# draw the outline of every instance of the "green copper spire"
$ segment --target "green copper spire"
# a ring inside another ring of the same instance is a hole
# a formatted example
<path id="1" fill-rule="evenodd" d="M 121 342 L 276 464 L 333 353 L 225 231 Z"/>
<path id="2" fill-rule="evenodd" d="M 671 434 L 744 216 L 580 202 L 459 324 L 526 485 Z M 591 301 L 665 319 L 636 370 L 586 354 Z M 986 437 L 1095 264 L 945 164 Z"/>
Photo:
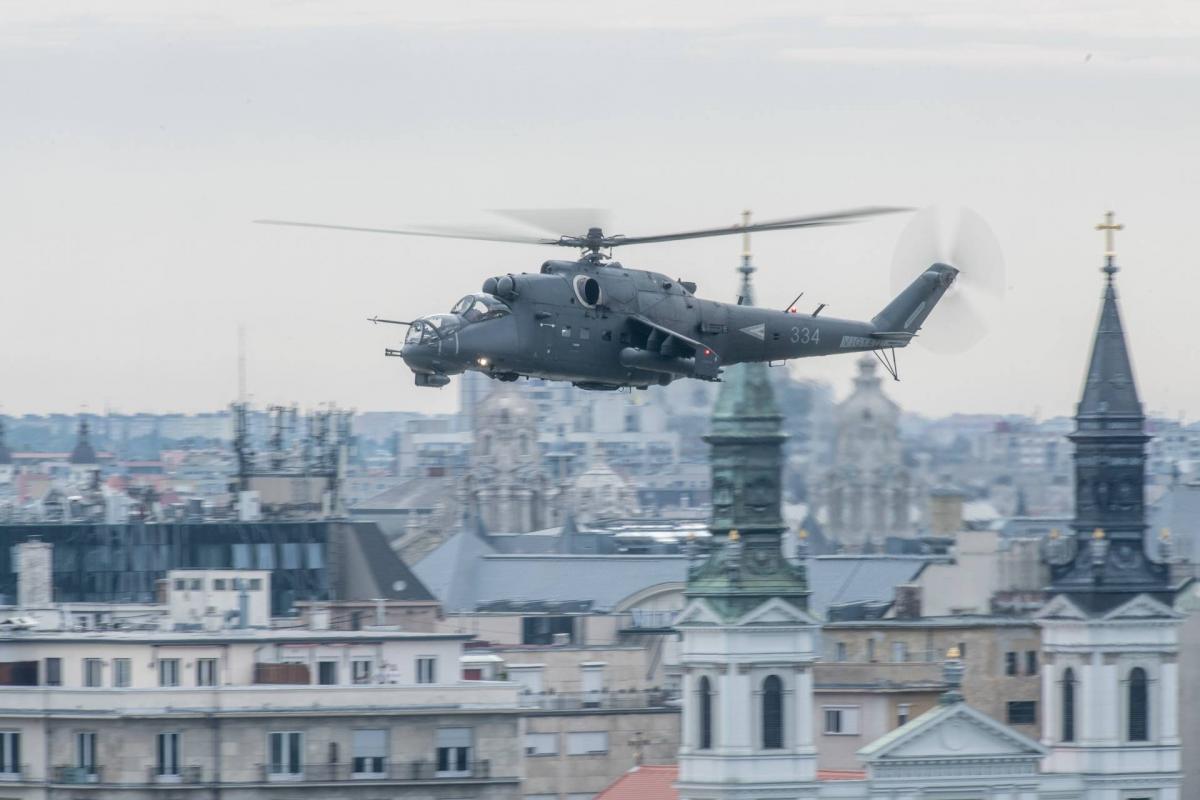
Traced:
<path id="1" fill-rule="evenodd" d="M 726 369 L 713 413 L 710 433 L 703 438 L 711 445 L 712 491 L 711 545 L 689 572 L 687 596 L 704 598 L 723 617 L 731 621 L 774 597 L 781 597 L 802 609 L 806 608 L 808 591 L 803 567 L 784 558 L 781 538 L 786 529 L 782 517 L 783 421 L 765 363 L 742 363 Z M 747 246 L 741 267 L 743 297 L 750 297 L 750 275 L 753 271 Z"/>

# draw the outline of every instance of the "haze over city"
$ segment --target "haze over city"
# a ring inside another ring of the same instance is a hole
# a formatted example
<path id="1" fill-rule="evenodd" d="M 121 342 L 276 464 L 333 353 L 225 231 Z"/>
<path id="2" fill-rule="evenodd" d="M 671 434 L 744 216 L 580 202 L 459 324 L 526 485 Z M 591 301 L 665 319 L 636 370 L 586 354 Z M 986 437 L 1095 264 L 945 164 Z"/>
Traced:
<path id="1" fill-rule="evenodd" d="M 614 209 L 614 231 L 631 234 L 735 223 L 744 207 L 761 219 L 869 204 L 966 205 L 988 220 L 1007 255 L 1008 303 L 986 342 L 959 356 L 934 355 L 916 345 L 899 354 L 902 381 L 888 390 L 904 409 L 933 416 L 959 411 L 1070 414 L 1078 397 L 1101 288 L 1102 240 L 1092 228 L 1110 207 L 1127 227 L 1117 238 L 1120 294 L 1141 395 L 1150 412 L 1194 419 L 1200 400 L 1190 329 L 1197 290 L 1194 187 L 1200 179 L 1200 13 L 1190 4 L 1028 3 L 864 3 L 760 3 L 732 9 L 717 3 L 612 3 L 338 4 L 171 4 L 130 2 L 101 15 L 82 5 L 7 3 L 0 15 L 0 101 L 4 108 L 0 253 L 6 277 L 0 308 L 4 412 L 199 411 L 221 408 L 237 395 L 237 326 L 246 326 L 249 391 L 256 401 L 336 402 L 363 410 L 453 410 L 456 392 L 418 389 L 401 363 L 381 357 L 397 331 L 365 324 L 369 315 L 403 318 L 444 310 L 491 275 L 537 269 L 549 248 L 261 227 L 250 221 L 267 216 L 372 226 L 487 220 L 483 208 L 586 206 Z M 781 308 L 797 294 L 839 316 L 869 318 L 890 297 L 891 254 L 905 220 L 887 218 L 850 227 L 759 235 L 754 242 L 758 302 Z M 627 248 L 622 261 L 696 281 L 702 297 L 733 299 L 740 243 L 732 238 Z M 854 358 L 797 361 L 791 369 L 847 389 Z"/>

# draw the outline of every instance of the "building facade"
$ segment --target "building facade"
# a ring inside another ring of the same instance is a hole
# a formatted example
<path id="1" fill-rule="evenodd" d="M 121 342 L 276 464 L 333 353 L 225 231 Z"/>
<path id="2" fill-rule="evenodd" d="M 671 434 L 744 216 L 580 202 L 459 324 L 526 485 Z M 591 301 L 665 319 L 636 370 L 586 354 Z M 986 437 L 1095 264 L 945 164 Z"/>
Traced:
<path id="1" fill-rule="evenodd" d="M 27 631 L 11 633 L 0 645 L 0 778 L 6 798 L 80 797 L 120 798 L 173 796 L 359 798 L 518 798 L 521 778 L 520 725 L 516 688 L 505 683 L 460 681 L 458 665 L 465 637 L 445 634 L 258 630 L 187 633 L 147 631 Z"/>

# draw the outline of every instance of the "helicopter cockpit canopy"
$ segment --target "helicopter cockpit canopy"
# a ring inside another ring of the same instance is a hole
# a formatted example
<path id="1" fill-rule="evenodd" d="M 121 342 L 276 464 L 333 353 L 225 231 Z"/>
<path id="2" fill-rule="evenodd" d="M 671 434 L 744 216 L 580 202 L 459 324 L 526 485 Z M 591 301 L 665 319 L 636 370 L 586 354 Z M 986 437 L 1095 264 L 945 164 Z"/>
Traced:
<path id="1" fill-rule="evenodd" d="M 416 320 L 410 325 L 405 338 L 405 344 L 414 344 L 429 343 L 448 335 L 459 329 L 463 323 L 461 318 L 452 314 L 435 314 L 422 317 Z"/>
<path id="2" fill-rule="evenodd" d="M 490 294 L 484 293 L 474 293 L 465 296 L 452 307 L 451 313 L 462 317 L 467 323 L 471 323 L 503 316 L 510 313 L 510 308 L 502 301 Z"/>

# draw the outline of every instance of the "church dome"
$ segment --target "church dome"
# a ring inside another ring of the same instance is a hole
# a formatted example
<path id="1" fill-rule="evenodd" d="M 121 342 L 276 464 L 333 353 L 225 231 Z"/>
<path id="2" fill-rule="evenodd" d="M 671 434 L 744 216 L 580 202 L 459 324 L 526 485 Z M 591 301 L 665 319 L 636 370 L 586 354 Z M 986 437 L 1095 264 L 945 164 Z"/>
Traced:
<path id="1" fill-rule="evenodd" d="M 535 403 L 511 386 L 501 385 L 482 399 L 476 407 L 475 420 L 477 431 L 488 429 L 524 427 L 536 427 L 538 412 Z"/>
<path id="2" fill-rule="evenodd" d="M 574 478 L 568 487 L 569 503 L 574 510 L 578 521 L 586 523 L 601 519 L 636 516 L 640 511 L 636 492 L 629 482 L 609 466 L 603 457 L 597 457 L 590 468 Z"/>
<path id="3" fill-rule="evenodd" d="M 837 408 L 835 413 L 839 423 L 860 424 L 882 421 L 893 422 L 899 417 L 899 407 L 883 393 L 876 360 L 873 356 L 867 355 L 857 361 L 858 373 L 854 380 L 854 390 Z"/>

